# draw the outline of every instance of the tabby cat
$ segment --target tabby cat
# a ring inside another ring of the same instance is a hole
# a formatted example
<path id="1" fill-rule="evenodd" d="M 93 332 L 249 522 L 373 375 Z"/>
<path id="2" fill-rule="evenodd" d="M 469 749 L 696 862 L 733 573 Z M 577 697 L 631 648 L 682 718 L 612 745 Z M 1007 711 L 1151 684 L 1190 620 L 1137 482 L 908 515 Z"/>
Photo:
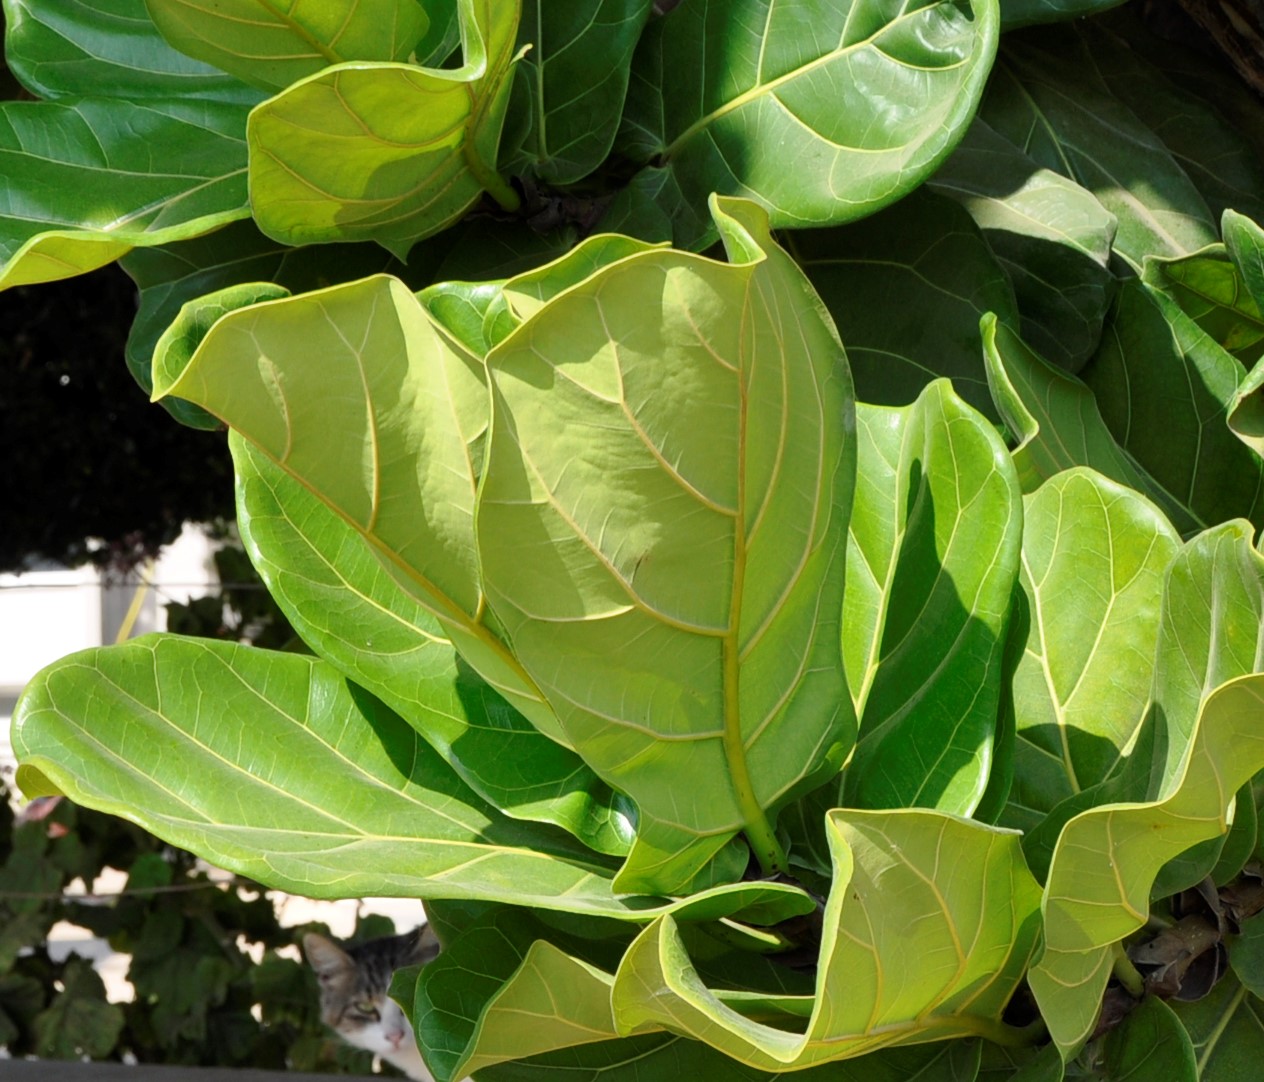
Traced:
<path id="1" fill-rule="evenodd" d="M 407 934 L 377 938 L 354 946 L 342 946 L 316 932 L 303 936 L 304 951 L 319 980 L 322 1020 L 350 1044 L 372 1052 L 405 1072 L 410 1079 L 433 1082 L 432 1076 L 425 1068 L 409 1022 L 402 1009 L 387 994 L 394 970 L 408 966 L 424 964 L 435 958 L 440 948 L 432 931 L 424 925 Z"/>

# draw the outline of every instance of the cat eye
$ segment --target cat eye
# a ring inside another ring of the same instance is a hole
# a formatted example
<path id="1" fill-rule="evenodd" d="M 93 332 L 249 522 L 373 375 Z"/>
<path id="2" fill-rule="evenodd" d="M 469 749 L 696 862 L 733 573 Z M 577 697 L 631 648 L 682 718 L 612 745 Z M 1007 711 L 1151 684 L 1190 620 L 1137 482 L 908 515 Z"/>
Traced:
<path id="1" fill-rule="evenodd" d="M 366 999 L 357 1001 L 352 1005 L 356 1013 L 362 1015 L 375 1021 L 380 1020 L 380 1014 L 373 1000 Z"/>

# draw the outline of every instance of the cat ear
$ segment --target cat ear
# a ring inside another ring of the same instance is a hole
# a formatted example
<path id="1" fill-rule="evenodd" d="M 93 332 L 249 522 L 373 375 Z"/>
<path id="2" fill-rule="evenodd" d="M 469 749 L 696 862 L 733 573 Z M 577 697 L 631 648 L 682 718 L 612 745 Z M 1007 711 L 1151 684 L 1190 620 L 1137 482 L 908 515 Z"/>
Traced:
<path id="1" fill-rule="evenodd" d="M 428 924 L 419 927 L 411 933 L 414 938 L 409 953 L 407 964 L 427 964 L 437 956 L 440 950 L 440 946 L 437 937 Z"/>
<path id="2" fill-rule="evenodd" d="M 319 977 L 327 978 L 350 967 L 353 963 L 349 955 L 329 938 L 313 932 L 303 935 L 303 948 L 308 961 Z"/>

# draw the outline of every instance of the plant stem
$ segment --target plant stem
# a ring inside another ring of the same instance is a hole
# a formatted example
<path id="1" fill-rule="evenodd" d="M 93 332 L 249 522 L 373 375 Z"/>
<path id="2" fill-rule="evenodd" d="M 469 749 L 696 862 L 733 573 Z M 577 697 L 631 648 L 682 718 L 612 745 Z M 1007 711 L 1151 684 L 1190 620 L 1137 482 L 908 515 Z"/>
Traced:
<path id="1" fill-rule="evenodd" d="M 1113 975 L 1131 996 L 1138 999 L 1142 998 L 1145 993 L 1145 982 L 1142 976 L 1128 957 L 1122 943 L 1115 943 L 1114 950 Z"/>
<path id="2" fill-rule="evenodd" d="M 514 213 L 521 208 L 521 199 L 511 185 L 493 169 L 487 166 L 471 143 L 467 139 L 464 156 L 466 164 L 484 190 L 488 192 L 503 210 Z"/>

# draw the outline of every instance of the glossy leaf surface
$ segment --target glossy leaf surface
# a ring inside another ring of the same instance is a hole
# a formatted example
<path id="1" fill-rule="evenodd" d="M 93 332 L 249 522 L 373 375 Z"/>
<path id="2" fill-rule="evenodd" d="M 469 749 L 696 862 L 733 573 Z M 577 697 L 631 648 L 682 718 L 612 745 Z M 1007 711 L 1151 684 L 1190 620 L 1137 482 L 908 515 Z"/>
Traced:
<path id="1" fill-rule="evenodd" d="M 977 806 L 988 783 L 999 700 L 1000 672 L 1011 592 L 1017 573 L 1023 519 L 1018 484 L 1009 456 L 990 423 L 956 397 L 947 381 L 937 381 L 925 390 L 915 405 L 899 410 L 865 406 L 857 415 L 860 443 L 857 496 L 849 533 L 848 577 L 844 607 L 844 659 L 860 725 L 859 743 L 845 778 L 843 804 L 861 807 L 923 806 L 968 816 Z"/>
<path id="2" fill-rule="evenodd" d="M 851 389 L 842 348 L 802 273 L 770 239 L 764 212 L 739 200 L 717 200 L 713 207 L 732 262 L 728 265 L 671 251 L 646 251 L 608 266 L 547 304 L 491 351 L 492 431 L 477 517 L 479 551 L 489 599 L 520 661 L 556 711 L 568 740 L 604 779 L 633 798 L 639 809 L 637 841 L 619 882 L 627 889 L 673 891 L 733 834 L 744 830 L 766 867 L 778 864 L 769 816 L 790 794 L 836 772 L 854 734 L 838 650 L 844 544 L 854 478 Z"/>
<path id="3" fill-rule="evenodd" d="M 135 101 L 181 97 L 254 104 L 262 95 L 224 72 L 187 56 L 165 43 L 148 16 L 145 0 L 78 0 L 74 4 L 58 0 L 4 0 L 6 62 L 9 69 L 31 92 L 44 99 L 98 95 Z"/>
<path id="4" fill-rule="evenodd" d="M 531 0 L 524 4 L 519 39 L 531 45 L 516 71 L 516 80 L 506 124 L 506 141 L 513 145 L 501 148 L 501 167 L 514 172 L 525 170 L 550 183 L 564 185 L 583 179 L 605 160 L 613 143 L 626 96 L 633 51 L 651 11 L 651 0 L 588 0 L 560 3 Z"/>
<path id="5" fill-rule="evenodd" d="M 1043 901 L 1044 947 L 1028 978 L 1055 1042 L 1066 1052 L 1078 1048 L 1091 1032 L 1110 971 L 1113 945 L 1146 923 L 1151 883 L 1164 863 L 1198 842 L 1225 833 L 1227 807 L 1236 790 L 1264 765 L 1264 735 L 1258 723 L 1264 704 L 1264 677 L 1252 674 L 1220 686 L 1205 699 L 1195 731 L 1158 801 L 1139 804 L 1101 805 L 1074 817 L 1063 830 L 1053 859 Z"/>
<path id="6" fill-rule="evenodd" d="M 630 947 L 616 975 L 612 1000 L 620 1031 L 631 1034 L 650 1024 L 695 1036 L 752 1066 L 775 1070 L 852 1057 L 891 1044 L 981 1033 L 1001 1034 L 998 1016 L 1015 988 L 1035 941 L 1038 888 L 1022 861 L 1017 834 L 934 813 L 912 810 L 888 812 L 830 812 L 827 829 L 837 875 L 825 911 L 815 1004 L 802 1034 L 749 1019 L 702 983 L 670 918 L 650 924 Z"/>
<path id="7" fill-rule="evenodd" d="M 753 198 L 768 208 L 775 226 L 825 225 L 859 218 L 907 193 L 929 174 L 957 140 L 972 115 L 996 47 L 999 17 L 992 0 L 933 0 L 900 7 L 863 0 L 805 8 L 767 1 L 684 3 L 648 28 L 635 57 L 622 138 L 624 150 L 642 160 L 659 156 L 689 205 L 700 208 L 711 190 Z M 688 224 L 674 215 L 679 244 L 689 243 Z M 802 19 L 811 17 L 812 30 L 805 34 Z"/>
<path id="8" fill-rule="evenodd" d="M 1264 351 L 1264 315 L 1223 246 L 1217 245 L 1193 255 L 1172 260 L 1149 259 L 1145 264 L 1143 278 L 1148 284 L 1172 297 L 1186 314 L 1215 342 L 1245 365 L 1251 365 Z"/>
<path id="9" fill-rule="evenodd" d="M 414 242 L 455 223 L 489 186 L 508 199 L 504 185 L 493 170 L 508 90 L 519 4 L 476 0 L 459 0 L 464 65 L 456 69 L 423 68 L 408 64 L 359 62 L 335 65 L 288 87 L 252 112 L 247 132 L 250 149 L 250 197 L 256 221 L 265 233 L 292 246 L 323 241 L 374 240 L 403 259 Z"/>

